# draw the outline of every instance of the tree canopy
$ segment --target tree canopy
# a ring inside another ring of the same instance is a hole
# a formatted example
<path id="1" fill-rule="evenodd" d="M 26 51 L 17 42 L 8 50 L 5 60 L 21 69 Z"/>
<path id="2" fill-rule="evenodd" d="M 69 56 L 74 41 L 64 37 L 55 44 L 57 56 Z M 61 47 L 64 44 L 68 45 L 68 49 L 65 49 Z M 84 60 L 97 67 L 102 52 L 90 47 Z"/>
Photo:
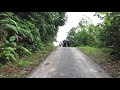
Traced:
<path id="1" fill-rule="evenodd" d="M 46 46 L 52 45 L 52 44 L 55 39 L 56 35 L 58 31 L 58 27 L 64 25 L 66 19 L 65 12 L 1 12 L 0 15 L 0 62 L 8 61 L 12 61 L 21 56 L 21 55 L 30 54 L 34 51 L 44 49 L 45 45 Z"/>
<path id="2" fill-rule="evenodd" d="M 82 45 L 85 46 L 85 45 L 89 46 L 102 48 L 103 47 L 107 48 L 111 48 L 114 50 L 110 53 L 112 54 L 116 57 L 118 57 L 119 59 L 120 53 L 120 42 L 119 44 L 120 38 L 120 12 L 96 12 L 95 15 L 99 17 L 97 18 L 103 19 L 103 23 L 100 23 L 96 25 L 94 25 L 90 23 L 88 25 L 87 21 L 84 20 L 86 19 L 81 19 L 78 26 L 76 27 L 71 28 L 71 29 L 67 37 L 67 39 L 71 42 L 71 46 L 78 46 Z M 103 18 L 101 15 L 103 15 L 104 14 Z"/>

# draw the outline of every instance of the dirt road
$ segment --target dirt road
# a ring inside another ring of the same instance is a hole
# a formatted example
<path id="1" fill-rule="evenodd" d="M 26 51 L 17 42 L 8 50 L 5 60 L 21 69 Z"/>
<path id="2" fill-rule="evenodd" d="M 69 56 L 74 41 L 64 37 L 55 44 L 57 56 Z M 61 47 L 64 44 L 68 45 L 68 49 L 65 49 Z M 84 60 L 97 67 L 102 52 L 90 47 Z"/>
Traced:
<path id="1" fill-rule="evenodd" d="M 83 53 L 78 49 L 74 47 L 58 47 L 60 48 L 56 48 L 58 49 L 54 51 L 46 58 L 47 59 L 43 61 L 45 62 L 43 62 L 32 72 L 28 78 L 111 78 L 111 76 L 110 76 L 97 64 L 91 59 Z"/>

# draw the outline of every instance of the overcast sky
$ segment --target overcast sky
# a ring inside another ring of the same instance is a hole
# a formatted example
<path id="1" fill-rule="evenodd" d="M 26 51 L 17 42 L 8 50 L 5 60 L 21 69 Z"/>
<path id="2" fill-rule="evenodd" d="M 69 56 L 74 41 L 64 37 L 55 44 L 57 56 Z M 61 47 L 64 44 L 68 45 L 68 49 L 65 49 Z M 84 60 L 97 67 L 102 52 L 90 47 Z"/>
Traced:
<path id="1" fill-rule="evenodd" d="M 67 32 L 69 32 L 69 30 L 73 27 L 77 27 L 80 20 L 80 19 L 84 17 L 85 19 L 85 16 L 91 18 L 89 19 L 93 21 L 90 22 L 96 25 L 98 23 L 102 22 L 102 20 L 100 20 L 97 16 L 93 16 L 94 14 L 94 12 L 67 12 L 66 14 L 68 18 L 66 24 L 64 26 L 60 26 L 59 29 L 58 33 L 57 34 L 57 39 L 56 39 L 58 42 L 58 43 L 54 42 L 54 44 L 55 46 L 59 44 L 59 41 L 60 42 L 64 40 L 64 38 L 65 40 L 67 36 Z"/>

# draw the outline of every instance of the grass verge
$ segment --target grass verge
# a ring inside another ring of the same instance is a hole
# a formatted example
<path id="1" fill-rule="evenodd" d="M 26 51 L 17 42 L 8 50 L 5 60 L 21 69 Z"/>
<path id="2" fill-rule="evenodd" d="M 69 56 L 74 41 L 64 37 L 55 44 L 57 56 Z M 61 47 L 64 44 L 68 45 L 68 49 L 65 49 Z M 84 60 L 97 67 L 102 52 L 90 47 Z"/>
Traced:
<path id="1" fill-rule="evenodd" d="M 29 56 L 24 56 L 19 60 L 16 61 L 18 62 L 8 62 L 8 63 L 4 65 L 0 64 L 0 78 L 26 78 L 34 68 L 40 64 L 51 52 L 52 51 L 56 48 L 54 47 L 46 47 L 45 49 L 38 52 L 38 51 Z"/>
<path id="2" fill-rule="evenodd" d="M 94 48 L 96 47 L 82 46 L 84 47 L 79 47 L 81 51 L 82 51 L 86 54 L 91 58 L 98 64 L 108 73 L 113 77 L 116 78 L 120 78 L 120 60 L 113 60 L 111 54 L 110 56 L 111 49 L 107 48 Z"/>

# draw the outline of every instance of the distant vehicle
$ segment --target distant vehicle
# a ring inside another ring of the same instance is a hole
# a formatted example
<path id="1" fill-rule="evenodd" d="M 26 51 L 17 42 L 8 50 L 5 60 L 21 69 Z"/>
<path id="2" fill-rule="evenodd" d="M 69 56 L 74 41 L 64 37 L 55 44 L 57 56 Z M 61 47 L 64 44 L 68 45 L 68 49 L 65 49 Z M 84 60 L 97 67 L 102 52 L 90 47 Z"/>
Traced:
<path id="1" fill-rule="evenodd" d="M 70 45 L 69 41 L 67 40 L 63 40 L 63 47 L 69 47 Z"/>

